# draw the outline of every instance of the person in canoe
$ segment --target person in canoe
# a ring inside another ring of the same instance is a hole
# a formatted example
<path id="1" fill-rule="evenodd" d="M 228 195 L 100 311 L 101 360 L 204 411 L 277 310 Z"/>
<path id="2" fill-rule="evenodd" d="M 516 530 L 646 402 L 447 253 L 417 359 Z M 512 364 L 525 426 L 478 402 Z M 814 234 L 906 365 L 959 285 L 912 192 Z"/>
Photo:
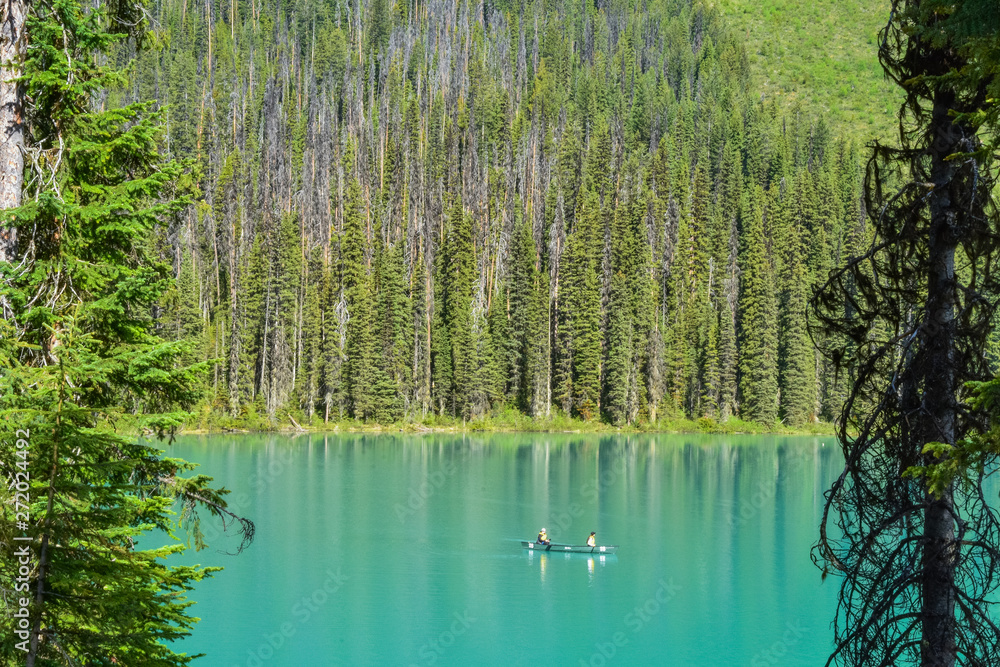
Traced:
<path id="1" fill-rule="evenodd" d="M 592 531 L 587 539 L 586 545 L 590 547 L 596 547 L 596 533 Z"/>
<path id="2" fill-rule="evenodd" d="M 539 544 L 549 545 L 551 541 L 547 535 L 545 527 L 543 527 L 540 531 L 537 538 L 536 542 Z"/>

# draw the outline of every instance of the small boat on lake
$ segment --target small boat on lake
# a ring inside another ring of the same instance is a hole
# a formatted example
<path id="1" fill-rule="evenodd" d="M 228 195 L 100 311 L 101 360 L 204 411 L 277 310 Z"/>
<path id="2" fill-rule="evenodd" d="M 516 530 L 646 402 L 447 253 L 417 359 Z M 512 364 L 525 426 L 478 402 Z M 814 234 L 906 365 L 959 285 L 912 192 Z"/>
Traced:
<path id="1" fill-rule="evenodd" d="M 615 554 L 618 548 L 618 545 L 604 546 L 570 545 L 554 543 L 544 544 L 531 541 L 521 541 L 523 548 L 533 551 L 537 551 L 553 553 L 574 553 L 597 554 Z"/>

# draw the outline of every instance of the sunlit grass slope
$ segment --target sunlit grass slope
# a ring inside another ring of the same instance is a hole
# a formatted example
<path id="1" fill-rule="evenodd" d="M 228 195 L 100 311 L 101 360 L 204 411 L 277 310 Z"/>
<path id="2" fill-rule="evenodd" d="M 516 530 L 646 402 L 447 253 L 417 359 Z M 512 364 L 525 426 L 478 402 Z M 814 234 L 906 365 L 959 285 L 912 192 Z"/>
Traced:
<path id="1" fill-rule="evenodd" d="M 804 109 L 822 109 L 836 128 L 863 144 L 876 136 L 884 140 L 894 138 L 895 119 L 900 97 L 894 86 L 885 80 L 877 56 L 878 33 L 889 17 L 889 0 L 714 0 L 729 18 L 732 25 L 746 34 L 748 50 L 758 76 L 759 87 L 765 95 L 776 97 L 787 109 L 800 100 Z"/>

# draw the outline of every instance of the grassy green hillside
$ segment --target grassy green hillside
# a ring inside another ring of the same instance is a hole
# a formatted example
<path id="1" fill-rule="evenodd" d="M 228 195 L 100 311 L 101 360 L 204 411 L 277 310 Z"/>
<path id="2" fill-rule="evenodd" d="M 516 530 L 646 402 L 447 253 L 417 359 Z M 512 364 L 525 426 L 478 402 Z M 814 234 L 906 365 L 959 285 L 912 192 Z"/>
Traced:
<path id="1" fill-rule="evenodd" d="M 863 143 L 875 136 L 888 140 L 894 136 L 895 118 L 900 98 L 895 88 L 884 79 L 876 54 L 878 32 L 888 19 L 889 0 L 715 0 L 731 22 L 746 35 L 748 48 L 761 88 L 765 94 L 778 97 L 789 108 L 799 100 L 807 110 L 814 111 L 814 107 L 827 111 L 829 120 L 841 130 Z"/>

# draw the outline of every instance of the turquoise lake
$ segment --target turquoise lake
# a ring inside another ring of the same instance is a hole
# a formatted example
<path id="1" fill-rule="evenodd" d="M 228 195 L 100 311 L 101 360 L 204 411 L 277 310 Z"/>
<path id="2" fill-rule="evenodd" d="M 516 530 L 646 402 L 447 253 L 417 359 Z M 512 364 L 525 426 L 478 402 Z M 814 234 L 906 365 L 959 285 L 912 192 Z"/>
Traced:
<path id="1" fill-rule="evenodd" d="M 823 581 L 810 559 L 826 489 L 840 471 L 843 460 L 834 438 L 676 435 L 602 436 L 564 434 L 438 435 L 312 435 L 184 436 L 167 448 L 168 455 L 200 463 L 200 471 L 231 490 L 230 507 L 256 522 L 254 545 L 237 557 L 219 552 L 236 548 L 238 538 L 222 535 L 210 517 L 203 523 L 211 548 L 175 560 L 226 567 L 194 590 L 192 614 L 202 619 L 179 650 L 207 655 L 194 663 L 208 666 L 397 665 L 565 665 L 819 666 L 830 652 L 838 578 Z M 533 538 L 544 525 L 553 541 L 582 544 L 593 529 L 600 543 L 621 545 L 615 556 L 528 553 L 518 541 Z"/>

